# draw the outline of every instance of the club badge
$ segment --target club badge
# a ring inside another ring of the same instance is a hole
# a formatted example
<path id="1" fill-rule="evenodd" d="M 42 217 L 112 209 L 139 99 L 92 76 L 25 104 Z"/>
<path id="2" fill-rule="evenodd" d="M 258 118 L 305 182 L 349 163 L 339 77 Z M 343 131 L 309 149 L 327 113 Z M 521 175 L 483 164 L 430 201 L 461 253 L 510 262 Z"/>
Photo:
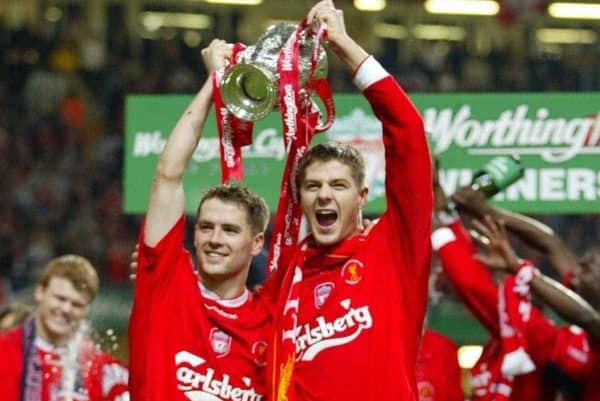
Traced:
<path id="1" fill-rule="evenodd" d="M 425 381 L 423 381 L 418 383 L 418 387 L 419 399 L 421 401 L 433 401 L 434 399 L 435 389 L 431 382 Z"/>
<path id="2" fill-rule="evenodd" d="M 213 328 L 210 333 L 209 339 L 214 352 L 216 353 L 219 358 L 226 356 L 230 352 L 231 342 L 231 336 L 221 330 L 217 328 Z"/>
<path id="3" fill-rule="evenodd" d="M 362 262 L 358 260 L 354 259 L 349 259 L 344 265 L 341 271 L 342 277 L 346 283 L 351 285 L 359 283 L 361 281 L 363 274 L 364 266 Z"/>
<path id="4" fill-rule="evenodd" d="M 258 340 L 253 344 L 252 349 L 252 353 L 254 357 L 254 362 L 259 366 L 265 366 L 267 363 L 267 342 L 263 340 Z"/>

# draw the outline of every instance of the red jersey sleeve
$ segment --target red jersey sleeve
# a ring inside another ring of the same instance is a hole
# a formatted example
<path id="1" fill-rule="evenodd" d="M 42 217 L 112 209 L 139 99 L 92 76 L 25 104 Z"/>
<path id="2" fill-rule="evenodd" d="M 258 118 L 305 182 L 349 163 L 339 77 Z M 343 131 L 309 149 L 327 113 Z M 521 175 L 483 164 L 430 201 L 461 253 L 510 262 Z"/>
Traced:
<path id="1" fill-rule="evenodd" d="M 416 108 L 394 78 L 389 75 L 367 87 L 363 92 L 370 104 L 374 114 L 382 122 L 383 140 L 385 151 L 385 187 L 387 208 L 374 230 L 383 230 L 385 236 L 391 236 L 396 243 L 397 259 L 401 262 L 396 264 L 398 268 L 414 272 L 419 276 L 423 275 L 428 276 L 431 253 L 429 243 L 431 216 L 433 201 L 431 167 L 431 162 L 422 119 Z"/>
<path id="2" fill-rule="evenodd" d="M 23 373 L 22 338 L 22 331 L 21 327 L 16 327 L 6 332 L 0 333 L 0 393 L 5 400 L 18 400 L 21 392 L 21 377 Z"/>
<path id="3" fill-rule="evenodd" d="M 444 271 L 459 296 L 467 307 L 492 335 L 499 335 L 498 315 L 497 306 L 498 299 L 497 288 L 487 268 L 473 258 L 472 249 L 463 241 L 455 240 L 442 245 L 438 252 Z M 462 226 L 454 226 L 453 231 Z M 461 238 L 458 234 L 455 238 Z"/>
<path id="4" fill-rule="evenodd" d="M 158 263 L 167 258 L 171 259 L 177 257 L 190 258 L 189 252 L 184 248 L 183 244 L 185 232 L 185 216 L 182 215 L 179 219 L 167 233 L 155 246 L 151 247 L 145 244 L 145 238 L 144 234 L 145 228 L 145 220 L 140 229 L 138 242 L 139 246 L 138 251 L 138 269 L 137 276 L 146 276 L 151 273 L 158 275 L 169 274 L 168 267 L 163 263 Z M 156 270 L 162 267 L 159 272 Z"/>
<path id="5" fill-rule="evenodd" d="M 190 280 L 195 280 L 191 258 L 188 251 L 183 247 L 183 243 L 185 227 L 185 218 L 183 215 L 164 237 L 153 248 L 146 245 L 144 240 L 145 220 L 141 227 L 138 240 L 138 250 L 136 278 L 134 286 L 134 294 L 132 310 L 130 317 L 128 334 L 130 350 L 130 355 L 135 355 L 135 358 L 130 358 L 130 381 L 137 389 L 140 383 L 145 383 L 144 373 L 148 358 L 149 338 L 152 334 L 147 331 L 152 319 L 158 317 L 152 315 L 152 306 L 157 293 L 168 281 L 170 285 L 179 286 L 175 281 Z M 190 271 L 175 271 L 181 265 L 178 260 L 182 258 L 187 258 Z"/>
<path id="6" fill-rule="evenodd" d="M 580 380 L 587 378 L 593 370 L 594 356 L 589 340 L 587 332 L 576 326 L 570 326 L 559 327 L 556 337 L 550 360 L 564 372 L 571 377 Z"/>

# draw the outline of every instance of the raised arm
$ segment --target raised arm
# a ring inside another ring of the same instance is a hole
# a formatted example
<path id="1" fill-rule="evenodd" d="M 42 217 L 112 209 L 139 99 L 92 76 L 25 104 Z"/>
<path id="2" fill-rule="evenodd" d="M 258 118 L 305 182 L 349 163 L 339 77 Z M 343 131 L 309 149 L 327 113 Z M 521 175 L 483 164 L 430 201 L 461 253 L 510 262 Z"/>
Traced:
<path id="1" fill-rule="evenodd" d="M 500 336 L 498 321 L 498 299 L 497 288 L 492 279 L 491 275 L 483 265 L 473 257 L 472 244 L 468 243 L 461 239 L 459 232 L 462 228 L 458 221 L 449 227 L 440 227 L 432 232 L 432 242 L 433 248 L 438 254 L 446 276 L 449 280 L 463 303 L 492 336 Z"/>
<path id="2" fill-rule="evenodd" d="M 471 214 L 479 218 L 483 218 L 486 214 L 495 219 L 503 221 L 507 229 L 513 233 L 520 239 L 527 244 L 545 254 L 558 274 L 562 277 L 579 266 L 576 256 L 562 239 L 555 234 L 551 228 L 536 220 L 520 214 L 507 211 L 489 204 L 486 200 L 483 194 L 468 187 L 463 187 L 453 194 L 452 198 L 460 210 Z"/>
<path id="3" fill-rule="evenodd" d="M 355 72 L 362 62 L 368 57 L 368 53 L 347 34 L 342 10 L 337 10 L 334 5 L 333 1 L 321 1 L 314 6 L 309 12 L 306 19 L 310 23 L 319 25 L 323 23 L 327 24 L 327 36 L 329 47 L 348 67 L 351 71 Z"/>
<path id="4" fill-rule="evenodd" d="M 226 59 L 231 55 L 232 47 L 224 41 L 215 39 L 208 47 L 202 50 L 202 55 L 209 77 L 179 119 L 171 133 L 165 147 L 160 156 L 153 180 L 146 219 L 144 236 L 146 245 L 154 247 L 184 213 L 184 201 L 183 176 L 190 159 L 199 142 L 204 124 L 212 103 L 212 84 L 211 80 L 212 72 L 224 65 Z"/>
<path id="5" fill-rule="evenodd" d="M 588 334 L 597 340 L 600 340 L 600 314 L 589 303 L 576 293 L 551 278 L 536 270 L 530 283 L 532 290 L 550 307 L 565 320 L 586 330 Z M 476 221 L 475 225 L 480 232 L 487 237 L 488 241 L 486 245 L 490 253 L 486 255 L 480 255 L 479 259 L 497 268 L 502 268 L 513 274 L 519 270 L 519 260 L 510 244 L 506 234 L 503 222 L 495 220 L 487 215 L 483 221 Z"/>
<path id="6" fill-rule="evenodd" d="M 327 23 L 327 36 L 329 47 L 347 66 L 354 74 L 353 81 L 368 100 L 375 115 L 382 122 L 386 167 L 386 186 L 387 216 L 378 224 L 380 230 L 386 230 L 397 239 L 405 266 L 410 266 L 413 271 L 426 272 L 429 267 L 430 248 L 429 243 L 431 211 L 433 202 L 431 183 L 431 163 L 422 119 L 416 108 L 402 89 L 383 67 L 346 33 L 342 11 L 335 9 L 332 1 L 322 1 L 312 8 L 307 17 L 310 23 Z"/>

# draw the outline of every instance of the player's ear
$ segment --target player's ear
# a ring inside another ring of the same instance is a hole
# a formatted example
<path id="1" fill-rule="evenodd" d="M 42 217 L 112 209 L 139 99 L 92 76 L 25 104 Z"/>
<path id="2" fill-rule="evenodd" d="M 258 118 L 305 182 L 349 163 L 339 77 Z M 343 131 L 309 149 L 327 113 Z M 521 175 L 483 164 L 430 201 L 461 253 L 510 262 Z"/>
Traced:
<path id="1" fill-rule="evenodd" d="M 261 233 L 256 234 L 253 240 L 252 249 L 252 256 L 255 256 L 259 254 L 262 250 L 264 246 L 265 237 L 264 232 L 259 232 Z"/>

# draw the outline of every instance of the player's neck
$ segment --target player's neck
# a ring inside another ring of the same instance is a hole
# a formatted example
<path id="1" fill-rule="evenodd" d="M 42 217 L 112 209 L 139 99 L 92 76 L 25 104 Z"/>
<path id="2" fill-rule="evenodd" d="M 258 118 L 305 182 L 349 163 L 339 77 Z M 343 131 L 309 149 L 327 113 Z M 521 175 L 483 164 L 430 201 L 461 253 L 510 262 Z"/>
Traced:
<path id="1" fill-rule="evenodd" d="M 226 280 L 220 280 L 212 278 L 209 276 L 205 277 L 201 275 L 200 284 L 203 295 L 209 298 L 214 298 L 220 300 L 235 300 L 245 295 L 247 290 L 245 286 L 245 280 L 239 280 L 237 277 Z"/>

